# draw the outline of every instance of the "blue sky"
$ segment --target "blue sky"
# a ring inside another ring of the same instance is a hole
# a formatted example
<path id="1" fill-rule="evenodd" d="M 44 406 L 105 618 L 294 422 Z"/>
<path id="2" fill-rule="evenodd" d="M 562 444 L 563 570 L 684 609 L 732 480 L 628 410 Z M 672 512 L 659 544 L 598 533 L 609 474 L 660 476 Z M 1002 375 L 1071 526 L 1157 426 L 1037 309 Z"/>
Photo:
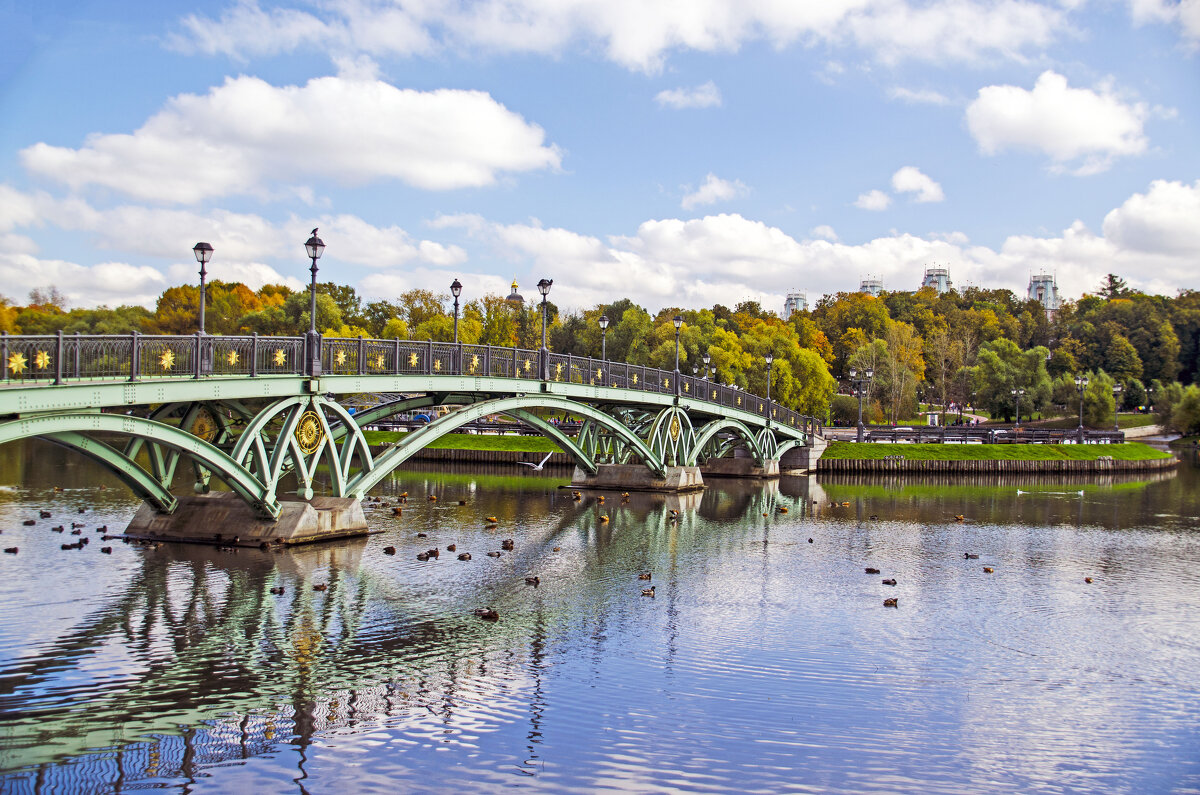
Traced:
<path id="1" fill-rule="evenodd" d="M 552 277 L 559 306 L 578 307 L 629 296 L 651 309 L 756 300 L 778 310 L 788 289 L 807 291 L 810 301 L 878 275 L 889 289 L 913 289 L 926 265 L 949 266 L 955 282 L 1024 291 L 1030 271 L 1054 272 L 1065 295 L 1075 298 L 1113 271 L 1142 289 L 1167 293 L 1200 285 L 1200 0 L 927 0 L 831 0 L 819 3 L 713 0 L 666 4 L 624 0 L 342 1 L 171 3 L 14 2 L 0 8 L 0 170 L 0 293 L 21 301 L 32 287 L 58 286 L 74 306 L 152 302 L 166 286 L 196 279 L 190 246 L 205 239 L 217 249 L 209 270 L 219 279 L 304 285 L 303 241 L 316 225 L 327 246 L 320 277 L 354 285 L 372 301 L 416 286 L 442 291 L 457 277 L 470 297 Z"/>

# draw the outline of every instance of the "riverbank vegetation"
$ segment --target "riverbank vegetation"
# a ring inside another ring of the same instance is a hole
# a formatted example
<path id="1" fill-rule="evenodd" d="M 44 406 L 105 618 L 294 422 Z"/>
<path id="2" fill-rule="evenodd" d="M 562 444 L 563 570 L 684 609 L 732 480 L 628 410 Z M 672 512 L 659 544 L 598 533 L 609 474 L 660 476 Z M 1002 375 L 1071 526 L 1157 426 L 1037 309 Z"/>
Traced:
<path id="1" fill-rule="evenodd" d="M 502 435 L 450 433 L 435 440 L 426 447 L 435 449 L 482 450 L 495 450 L 515 452 L 544 453 L 557 452 L 561 449 L 549 438 L 538 435 Z M 407 432 L 379 431 L 364 431 L 364 436 L 369 445 L 383 445 L 398 442 L 406 436 Z"/>
<path id="2" fill-rule="evenodd" d="M 910 460 L 1092 460 L 1107 456 L 1117 460 L 1145 460 L 1170 457 L 1167 452 L 1137 442 L 1105 445 L 981 444 L 891 444 L 844 442 L 831 442 L 821 458 L 869 460 L 897 456 Z"/>

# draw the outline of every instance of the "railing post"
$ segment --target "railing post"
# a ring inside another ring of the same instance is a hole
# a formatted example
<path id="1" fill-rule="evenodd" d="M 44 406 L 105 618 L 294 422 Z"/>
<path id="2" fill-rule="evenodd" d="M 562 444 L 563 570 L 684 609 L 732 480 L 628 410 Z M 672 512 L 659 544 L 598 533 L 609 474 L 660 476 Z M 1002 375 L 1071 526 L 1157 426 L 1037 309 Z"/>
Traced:
<path id="1" fill-rule="evenodd" d="M 518 353 L 518 349 L 515 345 L 512 352 L 512 370 L 511 377 L 516 378 L 519 376 Z"/>
<path id="2" fill-rule="evenodd" d="M 64 353 L 64 339 L 63 332 L 60 328 L 57 332 L 55 364 L 55 379 L 54 384 L 58 385 L 62 384 L 62 371 L 63 373 L 62 361 Z"/>
<path id="3" fill-rule="evenodd" d="M 488 345 L 484 350 L 484 372 L 488 377 L 492 377 L 491 360 L 491 356 L 492 346 Z"/>
<path id="4" fill-rule="evenodd" d="M 4 380 L 8 380 L 9 376 L 8 367 L 9 354 L 8 347 L 8 332 L 3 330 L 0 334 L 0 367 L 3 367 L 3 376 Z"/>
<path id="5" fill-rule="evenodd" d="M 130 369 L 130 374 L 129 381 L 134 382 L 138 380 L 139 368 L 139 334 L 135 329 L 131 334 Z"/>
<path id="6" fill-rule="evenodd" d="M 75 334 L 73 360 L 73 370 L 74 378 L 81 379 L 81 332 L 76 331 Z"/>
<path id="7" fill-rule="evenodd" d="M 364 343 L 362 335 L 358 335 L 357 354 L 357 374 L 361 376 L 364 372 L 363 366 L 364 348 Z"/>
<path id="8" fill-rule="evenodd" d="M 201 378 L 202 366 L 202 334 L 198 330 L 195 334 L 194 378 L 197 380 Z"/>
<path id="9" fill-rule="evenodd" d="M 427 341 L 427 353 L 425 365 L 426 374 L 431 375 L 433 374 L 433 341 L 431 339 Z"/>
<path id="10" fill-rule="evenodd" d="M 393 374 L 398 375 L 401 371 L 401 356 L 400 341 L 398 337 L 394 341 L 394 345 Z"/>

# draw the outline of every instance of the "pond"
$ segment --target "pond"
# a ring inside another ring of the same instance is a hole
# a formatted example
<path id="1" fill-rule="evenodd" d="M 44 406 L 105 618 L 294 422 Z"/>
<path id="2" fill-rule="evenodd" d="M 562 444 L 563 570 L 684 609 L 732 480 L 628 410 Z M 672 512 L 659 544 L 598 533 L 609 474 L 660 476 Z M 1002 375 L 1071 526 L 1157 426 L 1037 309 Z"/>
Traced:
<path id="1" fill-rule="evenodd" d="M 787 477 L 775 482 L 712 481 L 703 493 L 679 496 L 570 493 L 567 472 L 398 471 L 369 504 L 370 538 L 275 552 L 103 541 L 100 526 L 119 533 L 138 505 L 114 479 L 53 446 L 8 445 L 0 458 L 0 542 L 20 553 L 0 555 L 0 790 L 7 792 L 115 792 L 151 788 L 204 792 L 629 792 L 1168 792 L 1200 789 L 1200 471 L 1190 450 L 1178 472 L 1143 478 L 972 481 Z M 499 620 L 479 619 L 478 608 L 493 608 Z M 416 554 L 437 547 L 439 557 L 421 562 Z M 84 549 L 61 549 L 85 537 Z"/>

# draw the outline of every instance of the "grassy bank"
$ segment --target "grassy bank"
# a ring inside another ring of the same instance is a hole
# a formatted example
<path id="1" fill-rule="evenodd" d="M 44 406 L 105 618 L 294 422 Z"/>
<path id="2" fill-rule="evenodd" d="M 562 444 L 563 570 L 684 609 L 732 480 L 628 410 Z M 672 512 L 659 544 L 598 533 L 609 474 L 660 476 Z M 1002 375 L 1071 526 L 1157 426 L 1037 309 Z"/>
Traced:
<path id="1" fill-rule="evenodd" d="M 549 439 L 541 436 L 493 435 L 469 434 L 449 434 L 434 441 L 428 446 L 433 449 L 494 450 L 537 453 L 557 452 L 561 449 Z M 380 431 L 365 431 L 364 435 L 368 443 L 372 445 L 390 444 L 406 436 L 406 432 Z"/>
<path id="2" fill-rule="evenodd" d="M 1092 460 L 1108 455 L 1117 460 L 1143 460 L 1170 457 L 1168 453 L 1137 442 L 1107 445 L 1049 445 L 1027 444 L 964 445 L 956 444 L 887 444 L 844 442 L 831 442 L 822 457 L 832 459 L 878 459 L 898 455 L 910 460 Z"/>

